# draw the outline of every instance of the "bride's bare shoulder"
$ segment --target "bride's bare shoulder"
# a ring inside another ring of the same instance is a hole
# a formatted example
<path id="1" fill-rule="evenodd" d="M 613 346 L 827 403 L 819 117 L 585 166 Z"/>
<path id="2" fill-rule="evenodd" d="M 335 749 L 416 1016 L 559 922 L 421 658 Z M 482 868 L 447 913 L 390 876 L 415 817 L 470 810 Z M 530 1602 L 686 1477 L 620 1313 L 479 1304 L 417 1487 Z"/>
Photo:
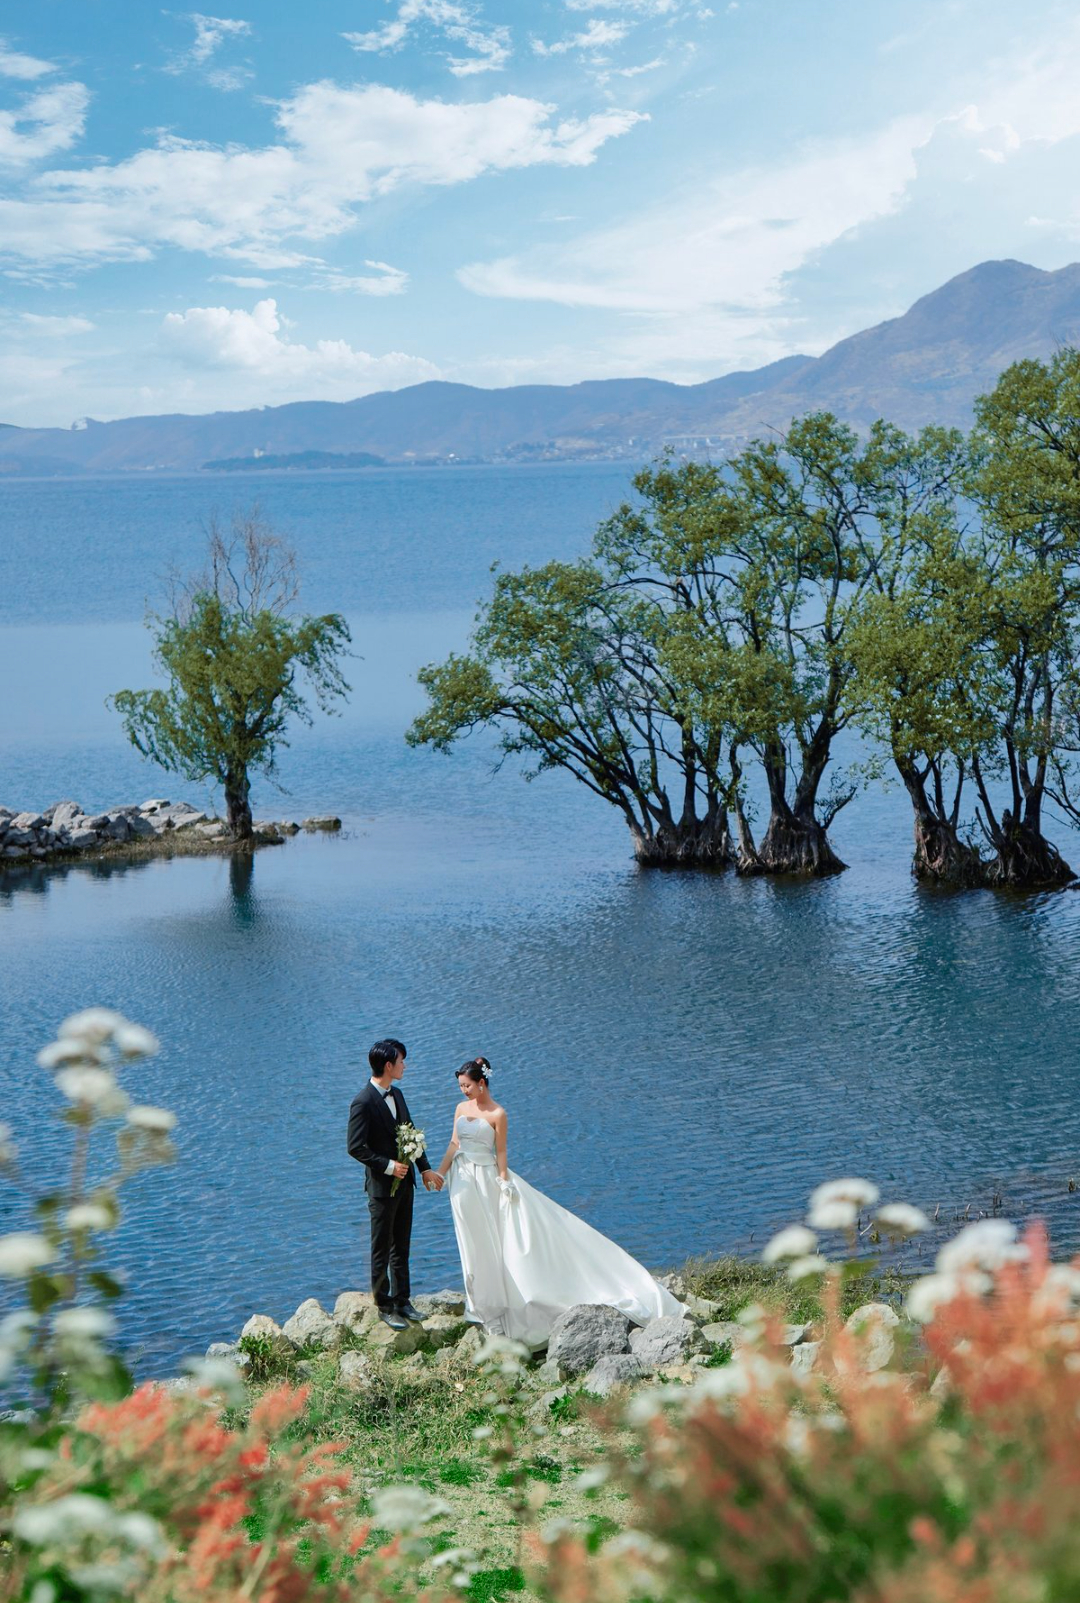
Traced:
<path id="1" fill-rule="evenodd" d="M 501 1121 L 506 1122 L 507 1118 L 506 1110 L 500 1104 L 495 1104 L 491 1110 L 491 1115 L 494 1121 Z"/>

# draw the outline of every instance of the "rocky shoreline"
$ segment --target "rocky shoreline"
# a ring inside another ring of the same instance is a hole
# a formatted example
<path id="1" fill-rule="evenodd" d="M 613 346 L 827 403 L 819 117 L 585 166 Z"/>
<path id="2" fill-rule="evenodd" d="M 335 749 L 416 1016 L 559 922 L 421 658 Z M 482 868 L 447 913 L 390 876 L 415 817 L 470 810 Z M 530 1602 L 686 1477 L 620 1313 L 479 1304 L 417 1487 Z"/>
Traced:
<path id="1" fill-rule="evenodd" d="M 424 1322 L 396 1331 L 380 1320 L 369 1292 L 344 1291 L 329 1312 L 314 1298 L 306 1299 L 282 1325 L 267 1314 L 252 1314 L 234 1342 L 215 1342 L 207 1349 L 206 1360 L 233 1364 L 242 1374 L 273 1368 L 306 1380 L 317 1358 L 335 1358 L 337 1383 L 346 1390 L 363 1391 L 378 1383 L 379 1361 L 395 1356 L 413 1369 L 442 1371 L 473 1363 L 486 1338 L 481 1328 L 465 1318 L 465 1292 L 448 1290 L 412 1299 Z M 637 1327 L 624 1312 L 602 1304 L 584 1304 L 571 1308 L 557 1320 L 545 1354 L 538 1354 L 534 1373 L 543 1388 L 571 1385 L 600 1398 L 637 1383 L 663 1381 L 693 1384 L 703 1370 L 718 1367 L 745 1342 L 756 1342 L 765 1332 L 766 1318 L 758 1304 L 750 1305 L 736 1320 L 722 1319 L 720 1304 L 689 1293 L 680 1274 L 659 1277 L 685 1305 L 686 1317 L 662 1316 Z M 862 1367 L 872 1372 L 890 1362 L 900 1316 L 888 1303 L 870 1302 L 852 1312 L 846 1323 L 857 1339 Z M 773 1329 L 777 1352 L 787 1350 L 793 1369 L 802 1374 L 813 1370 L 820 1345 L 813 1324 L 798 1322 Z M 171 1389 L 195 1389 L 197 1377 L 164 1382 Z"/>
<path id="2" fill-rule="evenodd" d="M 281 844 L 287 836 L 306 831 L 340 831 L 341 819 L 331 815 L 314 816 L 298 821 L 256 821 L 254 842 L 237 843 L 230 837 L 224 821 L 186 802 L 171 803 L 168 799 L 154 798 L 139 804 L 123 804 L 89 814 L 75 800 L 60 801 L 40 812 L 0 807 L 0 869 L 66 859 L 85 854 L 111 854 L 158 845 L 180 850 L 231 849 L 236 846 Z"/>

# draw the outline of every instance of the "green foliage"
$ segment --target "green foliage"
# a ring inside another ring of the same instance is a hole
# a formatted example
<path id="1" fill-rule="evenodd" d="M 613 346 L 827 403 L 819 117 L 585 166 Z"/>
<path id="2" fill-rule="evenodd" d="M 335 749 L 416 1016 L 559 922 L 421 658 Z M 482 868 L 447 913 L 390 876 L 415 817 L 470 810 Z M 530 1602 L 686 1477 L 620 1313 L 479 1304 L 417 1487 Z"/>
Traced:
<path id="1" fill-rule="evenodd" d="M 210 570 L 178 594 L 170 615 L 153 617 L 154 660 L 167 680 L 166 688 L 118 691 L 112 698 L 130 740 L 146 758 L 195 782 L 209 779 L 224 788 L 231 830 L 239 836 L 251 835 L 250 776 L 255 771 L 273 775 L 276 755 L 294 718 L 310 724 L 313 717 L 302 687 L 306 684 L 320 710 L 329 713 L 349 689 L 340 667 L 351 638 L 342 616 L 294 617 L 287 614 L 296 594 L 293 559 L 257 522 L 246 524 L 230 544 L 212 535 Z M 245 564 L 241 578 L 233 574 L 241 555 Z"/>
<path id="2" fill-rule="evenodd" d="M 507 1598 L 525 1590 L 525 1575 L 519 1566 L 504 1567 L 481 1570 L 472 1576 L 466 1594 L 471 1603 L 502 1603 Z"/>

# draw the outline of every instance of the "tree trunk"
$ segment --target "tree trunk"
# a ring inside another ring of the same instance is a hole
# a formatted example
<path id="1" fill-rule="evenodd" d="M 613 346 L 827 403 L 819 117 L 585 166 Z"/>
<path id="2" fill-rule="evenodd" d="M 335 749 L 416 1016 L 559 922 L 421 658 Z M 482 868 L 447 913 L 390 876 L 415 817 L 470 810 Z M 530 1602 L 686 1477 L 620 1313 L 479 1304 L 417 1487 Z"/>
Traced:
<path id="1" fill-rule="evenodd" d="M 921 774 L 912 761 L 894 754 L 894 760 L 912 804 L 914 816 L 914 852 L 912 864 L 912 875 L 919 882 L 959 888 L 973 888 L 987 884 L 987 865 L 977 848 L 961 839 L 954 819 L 945 815 L 944 807 L 936 807 L 927 792 L 925 772 Z"/>
<path id="2" fill-rule="evenodd" d="M 647 831 L 636 823 L 631 825 L 635 857 L 639 865 L 645 867 L 677 867 L 722 868 L 728 866 L 733 857 L 731 835 L 726 810 L 718 806 L 702 819 L 684 817 L 678 822 L 659 824 Z"/>
<path id="3" fill-rule="evenodd" d="M 233 838 L 239 840 L 251 840 L 253 833 L 253 825 L 250 804 L 250 784 L 246 770 L 241 770 L 229 774 L 224 787 L 227 812 L 228 829 Z"/>
<path id="4" fill-rule="evenodd" d="M 1068 883 L 1076 877 L 1055 846 L 1041 834 L 1041 830 L 1026 819 L 1017 819 L 1009 809 L 1004 809 L 999 827 L 991 832 L 991 841 L 996 855 L 987 867 L 986 884 L 1022 888 L 1057 887 Z"/>
<path id="5" fill-rule="evenodd" d="M 825 829 L 810 810 L 799 814 L 785 805 L 778 807 L 774 801 L 768 826 L 757 853 L 761 872 L 772 874 L 791 874 L 809 877 L 823 877 L 844 871 L 847 866 L 832 849 Z"/>

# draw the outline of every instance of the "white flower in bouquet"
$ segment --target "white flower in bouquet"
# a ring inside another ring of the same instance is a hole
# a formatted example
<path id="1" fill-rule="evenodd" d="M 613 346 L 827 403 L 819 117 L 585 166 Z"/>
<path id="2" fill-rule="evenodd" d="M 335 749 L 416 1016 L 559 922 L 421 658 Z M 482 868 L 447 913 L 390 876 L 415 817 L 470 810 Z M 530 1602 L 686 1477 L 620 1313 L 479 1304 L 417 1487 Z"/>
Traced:
<path id="1" fill-rule="evenodd" d="M 425 1136 L 423 1131 L 417 1130 L 410 1122 L 397 1125 L 397 1160 L 408 1165 L 417 1160 L 425 1151 Z M 401 1182 L 400 1178 L 395 1177 L 391 1186 L 391 1196 L 395 1194 Z"/>

